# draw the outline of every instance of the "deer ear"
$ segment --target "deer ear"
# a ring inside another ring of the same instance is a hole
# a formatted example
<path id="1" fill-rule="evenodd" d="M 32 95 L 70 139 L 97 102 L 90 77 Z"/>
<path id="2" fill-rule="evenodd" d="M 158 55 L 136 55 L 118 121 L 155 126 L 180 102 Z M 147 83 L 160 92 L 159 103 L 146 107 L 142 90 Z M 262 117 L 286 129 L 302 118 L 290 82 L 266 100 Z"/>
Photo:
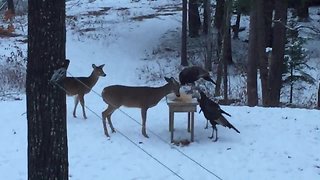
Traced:
<path id="1" fill-rule="evenodd" d="M 94 64 L 91 65 L 93 66 L 91 67 L 96 68 L 96 65 Z"/>
<path id="2" fill-rule="evenodd" d="M 106 65 L 104 64 L 100 65 L 100 67 L 102 68 Z"/>
<path id="3" fill-rule="evenodd" d="M 171 81 L 172 80 L 166 77 L 163 78 L 168 82 L 169 82 Z"/>

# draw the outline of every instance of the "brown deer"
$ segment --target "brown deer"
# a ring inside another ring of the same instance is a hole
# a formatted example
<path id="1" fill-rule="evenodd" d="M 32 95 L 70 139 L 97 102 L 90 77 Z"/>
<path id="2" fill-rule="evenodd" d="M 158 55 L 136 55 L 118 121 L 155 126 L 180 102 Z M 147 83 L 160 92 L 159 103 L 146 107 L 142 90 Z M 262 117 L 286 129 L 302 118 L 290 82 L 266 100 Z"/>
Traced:
<path id="1" fill-rule="evenodd" d="M 111 116 L 113 112 L 117 109 L 122 106 L 139 108 L 141 109 L 142 123 L 142 135 L 148 138 L 146 131 L 146 122 L 147 110 L 152 107 L 158 104 L 161 99 L 168 94 L 173 92 L 178 98 L 180 95 L 179 88 L 180 90 L 180 85 L 173 77 L 169 78 L 164 77 L 168 83 L 163 86 L 159 87 L 133 87 L 117 85 L 109 86 L 104 88 L 102 92 L 102 97 L 104 101 L 109 105 L 106 110 L 102 112 L 102 117 L 104 132 L 107 137 L 109 136 L 106 124 L 106 117 L 113 133 L 115 131 L 111 121 Z"/>
<path id="2" fill-rule="evenodd" d="M 66 92 L 67 95 L 71 96 L 75 96 L 75 104 L 73 112 L 73 116 L 76 117 L 76 109 L 79 102 L 79 100 L 82 107 L 83 115 L 84 119 L 87 119 L 84 106 L 85 102 L 84 101 L 84 95 L 90 92 L 92 88 L 97 82 L 100 76 L 105 77 L 106 75 L 103 70 L 104 64 L 99 66 L 94 65 L 93 63 L 92 66 L 93 70 L 90 76 L 86 77 L 67 77 L 63 79 L 62 78 L 61 84 Z"/>

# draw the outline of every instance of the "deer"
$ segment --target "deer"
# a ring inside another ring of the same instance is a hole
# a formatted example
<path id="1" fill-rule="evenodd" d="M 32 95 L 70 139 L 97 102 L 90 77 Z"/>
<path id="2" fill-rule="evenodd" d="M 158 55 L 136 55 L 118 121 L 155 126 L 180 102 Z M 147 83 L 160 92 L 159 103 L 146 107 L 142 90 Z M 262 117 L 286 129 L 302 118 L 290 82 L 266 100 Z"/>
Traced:
<path id="1" fill-rule="evenodd" d="M 114 85 L 103 88 L 102 95 L 103 100 L 108 106 L 106 110 L 102 112 L 102 118 L 104 133 L 107 137 L 110 137 L 108 133 L 106 122 L 106 117 L 113 134 L 115 131 L 111 121 L 111 116 L 113 112 L 122 106 L 136 108 L 141 108 L 142 124 L 142 128 L 141 132 L 144 137 L 149 138 L 146 132 L 146 124 L 147 110 L 152 107 L 156 106 L 162 98 L 170 93 L 174 93 L 178 97 L 180 97 L 180 84 L 172 77 L 170 78 L 164 77 L 167 82 L 165 85 L 158 87 L 136 86 L 132 86 Z"/>
<path id="2" fill-rule="evenodd" d="M 79 100 L 82 107 L 82 110 L 84 119 L 87 119 L 84 106 L 85 106 L 84 95 L 90 92 L 93 87 L 97 82 L 100 76 L 101 77 L 105 77 L 106 75 L 104 71 L 103 70 L 104 64 L 97 66 L 93 63 L 92 66 L 93 70 L 90 76 L 86 77 L 66 77 L 59 82 L 66 92 L 67 96 L 75 96 L 75 103 L 73 113 L 73 117 L 77 118 L 76 117 L 76 109 L 79 102 Z"/>

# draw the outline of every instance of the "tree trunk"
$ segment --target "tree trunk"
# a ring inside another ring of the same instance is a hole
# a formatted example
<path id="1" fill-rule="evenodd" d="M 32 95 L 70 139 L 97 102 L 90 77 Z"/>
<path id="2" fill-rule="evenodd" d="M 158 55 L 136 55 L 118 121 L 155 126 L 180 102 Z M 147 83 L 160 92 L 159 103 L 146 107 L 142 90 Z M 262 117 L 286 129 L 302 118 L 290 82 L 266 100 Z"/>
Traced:
<path id="1" fill-rule="evenodd" d="M 237 9 L 237 13 L 236 22 L 235 24 L 232 28 L 234 34 L 233 35 L 233 39 L 239 39 L 239 31 L 240 27 L 241 13 L 240 9 Z"/>
<path id="2" fill-rule="evenodd" d="M 272 47 L 273 34 L 272 27 L 273 12 L 274 6 L 274 0 L 267 0 L 269 1 L 264 1 L 264 13 L 265 21 L 264 19 L 265 25 L 265 37 L 266 47 Z"/>
<path id="3" fill-rule="evenodd" d="M 302 0 L 298 3 L 295 4 L 297 4 L 296 8 L 297 14 L 299 21 L 308 21 L 309 17 L 309 9 L 308 2 L 304 0 Z"/>
<path id="4" fill-rule="evenodd" d="M 225 29 L 224 33 L 223 37 L 224 35 L 224 42 L 225 40 L 224 45 L 225 45 L 224 50 L 224 58 L 226 61 L 227 65 L 229 65 L 233 64 L 232 53 L 232 43 L 231 32 L 230 23 L 230 18 L 229 20 L 229 21 L 226 21 L 227 25 L 226 23 L 224 30 Z M 229 18 L 231 17 L 229 16 L 231 15 L 227 15 Z"/>
<path id="5" fill-rule="evenodd" d="M 318 108 L 320 108 L 320 84 L 319 82 L 318 93 Z"/>
<path id="6" fill-rule="evenodd" d="M 207 35 L 209 30 L 208 27 L 209 29 L 209 23 L 211 27 L 211 7 L 210 3 L 211 5 L 211 0 L 203 0 L 204 11 L 203 16 L 203 32 L 206 36 Z"/>
<path id="7" fill-rule="evenodd" d="M 293 100 L 293 82 L 291 82 L 290 85 L 290 94 L 289 103 L 292 104 Z"/>
<path id="8" fill-rule="evenodd" d="M 230 26 L 231 16 L 231 10 L 232 2 L 231 0 L 227 0 L 225 3 L 225 8 L 224 23 L 224 27 L 225 31 L 223 37 L 222 49 L 223 63 L 223 72 L 224 96 L 224 100 L 228 100 L 228 64 L 232 63 L 232 59 L 231 40 Z"/>
<path id="9" fill-rule="evenodd" d="M 206 23 L 206 28 L 203 28 L 207 30 L 205 31 L 206 37 L 206 52 L 205 65 L 205 69 L 209 71 L 212 71 L 212 64 L 213 46 L 213 40 L 212 27 L 211 23 L 207 24 L 209 23 L 207 22 L 211 22 L 211 8 L 210 3 L 211 5 L 211 0 L 205 0 L 204 2 L 205 12 L 204 16 L 207 18 L 205 18 L 207 25 Z"/>
<path id="10" fill-rule="evenodd" d="M 181 65 L 184 66 L 188 66 L 187 55 L 187 0 L 183 0 L 182 17 L 182 32 L 181 43 L 182 41 L 181 48 Z"/>
<path id="11" fill-rule="evenodd" d="M 7 0 L 8 11 L 9 9 L 11 13 L 14 14 L 15 14 L 14 1 L 12 0 Z"/>
<path id="12" fill-rule="evenodd" d="M 275 1 L 275 20 L 281 20 L 281 22 L 277 22 L 274 24 L 273 33 L 272 59 L 271 60 L 269 70 L 268 86 L 270 89 L 270 96 L 269 94 L 270 100 L 270 106 L 279 106 L 280 102 L 280 92 L 282 85 L 282 69 L 284 61 L 285 46 L 286 40 L 286 27 L 285 27 L 287 20 L 287 2 L 285 1 Z"/>
<path id="13" fill-rule="evenodd" d="M 256 48 L 259 65 L 262 94 L 262 103 L 263 105 L 267 105 L 268 101 L 268 94 L 269 96 L 268 89 L 269 91 L 268 84 L 268 62 L 265 47 L 266 49 L 266 45 L 265 36 L 266 38 L 265 29 L 265 25 L 264 0 L 256 0 L 255 3 L 257 19 L 256 24 L 256 30 L 257 34 L 256 43 Z"/>
<path id="14" fill-rule="evenodd" d="M 250 17 L 249 34 L 249 43 L 248 56 L 247 77 L 247 86 L 248 106 L 256 106 L 258 103 L 257 79 L 257 58 L 258 56 L 256 48 L 257 42 L 257 10 L 255 6 L 254 0 L 252 0 L 253 7 L 251 7 Z"/>
<path id="15" fill-rule="evenodd" d="M 225 4 L 224 0 L 217 0 L 216 5 L 215 17 L 214 24 L 216 28 L 220 30 L 220 27 L 221 29 L 224 13 L 224 4 Z"/>
<path id="16" fill-rule="evenodd" d="M 221 90 L 222 77 L 223 69 L 223 64 L 222 59 L 223 58 L 219 57 L 219 62 L 217 70 L 217 76 L 215 89 L 214 96 L 216 96 L 216 97 L 221 95 L 220 89 Z"/>
<path id="17" fill-rule="evenodd" d="M 68 179 L 68 156 L 67 139 L 66 116 L 66 96 L 64 91 L 53 85 L 49 81 L 55 70 L 64 66 L 65 60 L 66 33 L 65 26 L 65 0 L 46 1 L 28 0 L 28 53 L 27 74 L 26 85 L 27 107 L 28 141 L 28 180 L 37 180 L 41 179 L 52 180 L 57 179 L 61 180 Z"/>
<path id="18" fill-rule="evenodd" d="M 216 84 L 214 96 L 220 96 L 221 84 L 222 80 L 223 68 L 222 46 L 221 42 L 222 42 L 223 27 L 224 9 L 225 1 L 223 0 L 219 0 L 215 1 L 217 2 L 215 14 L 214 24 L 217 29 L 218 33 L 217 40 L 217 55 L 219 63 L 218 65 L 217 74 Z"/>
<path id="19" fill-rule="evenodd" d="M 199 16 L 198 4 L 197 0 L 189 0 L 189 9 L 188 13 L 189 21 L 188 20 L 189 28 L 189 36 L 191 37 L 195 37 L 199 36 L 199 30 L 201 26 L 200 15 Z"/>
<path id="20" fill-rule="evenodd" d="M 224 4 L 219 6 L 222 6 L 224 8 L 222 12 L 223 12 L 222 21 L 217 27 L 219 27 L 218 30 L 219 31 L 218 36 L 218 46 L 222 55 L 223 62 L 226 61 L 228 65 L 233 63 L 232 58 L 231 38 L 231 30 L 230 26 L 231 20 L 231 10 L 229 6 L 228 8 L 228 1 L 227 1 L 223 3 Z M 223 43 L 223 47 L 222 45 L 222 41 L 224 41 Z"/>

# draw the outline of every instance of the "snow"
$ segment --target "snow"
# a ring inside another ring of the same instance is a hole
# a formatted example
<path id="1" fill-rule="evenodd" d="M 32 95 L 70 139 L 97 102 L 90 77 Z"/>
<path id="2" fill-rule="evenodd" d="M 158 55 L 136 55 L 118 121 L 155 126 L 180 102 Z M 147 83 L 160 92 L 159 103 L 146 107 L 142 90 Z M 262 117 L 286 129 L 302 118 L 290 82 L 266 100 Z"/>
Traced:
<path id="1" fill-rule="evenodd" d="M 78 118 L 73 118 L 72 114 L 73 106 L 73 98 L 67 97 L 67 116 L 69 159 L 69 176 L 70 180 L 105 179 L 129 179 L 133 180 L 166 179 L 188 179 L 196 180 L 229 179 L 246 180 L 250 179 L 281 180 L 285 179 L 296 180 L 306 179 L 315 180 L 320 178 L 320 115 L 319 110 L 284 108 L 272 108 L 237 106 L 220 106 L 233 117 L 226 117 L 241 133 L 239 134 L 232 130 L 217 126 L 219 139 L 216 143 L 207 138 L 211 133 L 211 128 L 204 129 L 206 121 L 202 113 L 195 113 L 195 141 L 187 146 L 177 146 L 170 143 L 170 137 L 168 120 L 169 114 L 165 99 L 161 100 L 158 105 L 148 110 L 147 119 L 147 132 L 150 138 L 144 138 L 141 132 L 141 117 L 139 109 L 122 107 L 112 115 L 112 121 L 117 133 L 110 133 L 111 138 L 107 138 L 104 134 L 100 114 L 107 107 L 99 95 L 104 87 L 114 84 L 133 85 L 149 85 L 139 78 L 139 73 L 138 69 L 153 62 L 149 60 L 145 60 L 145 56 L 153 51 L 160 43 L 160 39 L 167 31 L 174 30 L 180 27 L 179 12 L 172 16 L 160 16 L 156 18 L 139 21 L 131 21 L 130 17 L 154 12 L 153 7 L 174 3 L 179 3 L 179 1 L 150 1 L 142 0 L 138 3 L 132 3 L 128 0 L 98 0 L 91 3 L 80 1 L 67 1 L 67 15 L 77 15 L 96 10 L 102 7 L 112 7 L 106 16 L 103 22 L 113 22 L 105 25 L 96 34 L 111 33 L 108 37 L 100 35 L 96 38 L 88 38 L 84 35 L 80 36 L 76 31 L 68 27 L 67 40 L 67 57 L 71 60 L 68 72 L 74 76 L 85 76 L 91 73 L 91 64 L 107 64 L 104 68 L 107 76 L 100 78 L 93 91 L 85 96 L 86 108 L 88 119 L 84 121 L 79 105 L 77 111 Z M 0 123 L 0 179 L 9 179 L 18 180 L 27 178 L 27 132 L 26 99 L 24 96 L 21 101 L 0 101 L 1 116 Z M 180 113 L 175 115 L 175 140 L 189 139 L 190 135 L 187 131 L 187 114 Z M 118 17 L 116 8 L 130 7 L 129 17 Z M 83 22 L 84 27 L 90 19 L 84 17 Z M 172 57 L 172 59 L 179 61 L 179 57 Z M 165 83 L 164 80 L 157 83 L 160 85 Z M 0 39 L 2 47 L 5 40 Z"/>

